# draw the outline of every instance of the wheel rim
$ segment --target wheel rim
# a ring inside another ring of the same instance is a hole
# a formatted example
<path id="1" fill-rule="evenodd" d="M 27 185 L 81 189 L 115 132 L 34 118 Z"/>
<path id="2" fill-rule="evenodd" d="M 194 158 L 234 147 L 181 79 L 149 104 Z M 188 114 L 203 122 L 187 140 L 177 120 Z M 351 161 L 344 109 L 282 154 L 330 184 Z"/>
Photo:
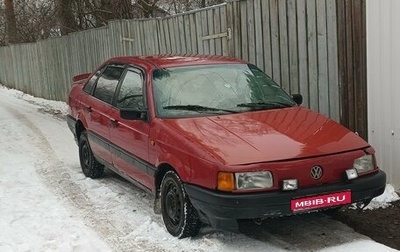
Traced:
<path id="1" fill-rule="evenodd" d="M 82 151 L 81 156 L 82 166 L 85 172 L 89 170 L 88 169 L 90 165 L 90 158 L 91 154 L 88 146 L 85 142 L 82 146 Z"/>
<path id="2" fill-rule="evenodd" d="M 177 187 L 174 183 L 170 181 L 168 185 L 167 190 L 165 197 L 165 207 L 168 219 L 173 226 L 178 226 L 181 220 L 182 216 L 181 210 L 182 208 L 182 203 L 181 196 Z"/>

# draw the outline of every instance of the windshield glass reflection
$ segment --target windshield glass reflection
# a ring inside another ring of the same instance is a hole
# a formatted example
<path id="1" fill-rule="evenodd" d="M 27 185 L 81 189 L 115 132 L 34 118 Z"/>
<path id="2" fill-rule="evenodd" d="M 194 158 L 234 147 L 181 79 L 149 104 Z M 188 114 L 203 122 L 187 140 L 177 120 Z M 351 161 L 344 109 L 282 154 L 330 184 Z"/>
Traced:
<path id="1" fill-rule="evenodd" d="M 256 67 L 252 65 L 240 64 L 225 64 L 221 65 L 207 65 L 184 67 L 180 67 L 157 70 L 153 73 L 153 83 L 156 111 L 159 117 L 183 117 L 216 114 L 238 113 L 253 110 L 275 109 L 296 106 L 295 102 L 268 76 Z"/>

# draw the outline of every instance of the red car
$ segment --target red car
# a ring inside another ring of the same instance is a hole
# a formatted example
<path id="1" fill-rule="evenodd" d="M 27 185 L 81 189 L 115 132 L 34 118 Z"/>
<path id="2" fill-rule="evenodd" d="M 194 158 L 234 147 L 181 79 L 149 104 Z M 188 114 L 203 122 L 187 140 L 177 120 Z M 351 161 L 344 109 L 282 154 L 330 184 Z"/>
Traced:
<path id="1" fill-rule="evenodd" d="M 300 106 L 302 95 L 288 95 L 269 77 L 255 66 L 241 60 L 217 56 L 167 56 L 160 56 L 112 58 L 104 63 L 92 74 L 84 74 L 73 77 L 74 83 L 69 96 L 69 107 L 68 124 L 78 144 L 80 161 L 84 175 L 93 178 L 101 177 L 106 166 L 138 186 L 155 194 L 155 203 L 160 202 L 162 215 L 167 230 L 173 235 L 181 238 L 197 234 L 203 222 L 219 229 L 238 231 L 238 219 L 261 219 L 277 216 L 284 216 L 333 208 L 356 202 L 367 204 L 371 199 L 383 193 L 386 182 L 386 174 L 378 169 L 372 147 L 351 131 L 322 115 Z"/>

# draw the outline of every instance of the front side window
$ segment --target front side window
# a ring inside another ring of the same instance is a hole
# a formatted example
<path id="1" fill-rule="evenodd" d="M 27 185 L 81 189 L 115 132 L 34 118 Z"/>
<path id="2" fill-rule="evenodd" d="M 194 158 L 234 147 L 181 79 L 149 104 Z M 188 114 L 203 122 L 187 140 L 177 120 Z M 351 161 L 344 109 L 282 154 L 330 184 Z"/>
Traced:
<path id="1" fill-rule="evenodd" d="M 161 117 L 181 117 L 230 113 L 238 113 L 253 110 L 273 109 L 296 106 L 296 104 L 287 93 L 282 90 L 273 80 L 255 66 L 243 64 L 220 64 L 218 65 L 207 65 L 184 67 L 180 67 L 157 70 L 153 73 L 153 89 L 157 115 Z"/>
<path id="2" fill-rule="evenodd" d="M 117 85 L 120 78 L 124 69 L 124 68 L 117 66 L 108 66 L 99 78 L 93 94 L 93 96 L 107 103 L 111 104 Z"/>
<path id="3" fill-rule="evenodd" d="M 121 84 L 120 90 L 117 97 L 116 103 L 118 108 L 136 108 L 140 109 L 144 107 L 143 86 L 143 77 L 141 73 L 133 71 L 128 70 Z"/>

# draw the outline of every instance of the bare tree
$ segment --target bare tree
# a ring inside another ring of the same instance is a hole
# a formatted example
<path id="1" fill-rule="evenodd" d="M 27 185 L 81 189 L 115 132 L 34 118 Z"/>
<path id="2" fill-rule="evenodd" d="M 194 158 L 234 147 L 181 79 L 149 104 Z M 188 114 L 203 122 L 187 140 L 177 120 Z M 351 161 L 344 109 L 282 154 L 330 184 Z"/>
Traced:
<path id="1" fill-rule="evenodd" d="M 8 41 L 10 44 L 17 43 L 18 41 L 17 32 L 17 28 L 15 15 L 14 6 L 13 0 L 4 0 L 5 5 L 6 23 L 6 31 L 8 39 Z"/>
<path id="2" fill-rule="evenodd" d="M 121 19 L 143 18 L 160 17 L 172 14 L 179 13 L 224 2 L 226 0 L 5 0 L 0 2 L 0 46 L 20 42 L 32 42 L 50 37 L 65 35 L 72 32 L 98 27 L 105 26 L 110 20 Z"/>
<path id="3" fill-rule="evenodd" d="M 73 1 L 67 0 L 56 0 L 56 10 L 59 22 L 60 29 L 61 35 L 65 35 L 69 33 L 77 30 L 77 27 L 75 18 L 72 7 Z"/>
<path id="4" fill-rule="evenodd" d="M 5 9 L 3 3 L 0 3 L 0 46 L 5 46 L 6 44 L 6 30 L 5 28 L 6 24 L 5 17 Z"/>
<path id="5" fill-rule="evenodd" d="M 160 0 L 157 2 L 158 6 L 163 7 L 166 11 L 171 13 L 172 14 L 182 13 L 183 12 L 207 7 L 208 6 L 219 4 L 220 4 L 227 1 L 225 0 Z"/>
<path id="6" fill-rule="evenodd" d="M 18 35 L 20 42 L 33 42 L 39 39 L 44 39 L 59 33 L 56 30 L 55 10 L 54 5 L 51 1 L 34 1 L 18 0 L 14 0 L 17 24 L 17 29 Z"/>
<path id="7" fill-rule="evenodd" d="M 143 17 L 145 18 L 149 18 L 154 17 L 154 13 L 156 6 L 156 5 L 159 0 L 138 0 L 136 1 L 136 5 L 143 13 Z"/>

